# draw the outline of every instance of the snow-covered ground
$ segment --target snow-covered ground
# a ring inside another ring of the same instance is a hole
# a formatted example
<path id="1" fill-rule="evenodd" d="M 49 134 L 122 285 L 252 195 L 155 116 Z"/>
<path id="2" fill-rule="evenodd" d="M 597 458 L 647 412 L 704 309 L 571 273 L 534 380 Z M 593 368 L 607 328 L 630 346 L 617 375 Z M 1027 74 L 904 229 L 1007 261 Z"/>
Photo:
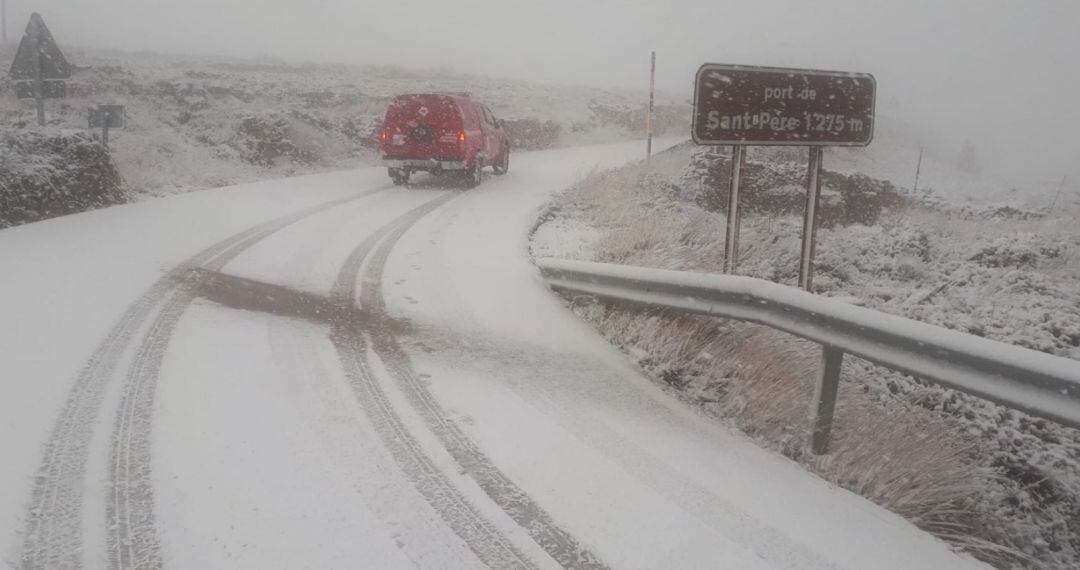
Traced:
<path id="1" fill-rule="evenodd" d="M 847 438 L 825 462 L 805 456 L 805 409 L 817 364 L 817 347 L 751 326 L 695 318 L 675 320 L 581 304 L 578 309 L 662 383 L 716 415 L 730 420 L 764 444 L 801 460 L 823 476 L 908 516 L 923 526 L 1000 562 L 1072 568 L 1080 561 L 1080 433 L 945 390 L 851 359 L 846 362 L 839 438 Z M 881 177 L 898 187 L 904 204 L 867 224 L 840 224 L 819 230 L 814 291 L 887 312 L 1061 356 L 1080 359 L 1080 237 L 1075 221 L 1080 211 L 1080 195 L 1072 184 L 1008 184 L 958 169 L 951 157 L 925 152 L 917 195 L 911 189 L 920 143 L 896 124 L 883 130 L 868 149 L 829 149 L 825 169 Z M 702 164 L 721 159 L 715 151 L 686 145 L 657 157 L 649 167 L 637 165 L 589 180 L 552 203 L 533 237 L 533 255 L 720 273 L 723 265 L 725 213 L 703 209 Z M 796 284 L 802 219 L 799 210 L 788 215 L 744 214 L 738 273 L 792 285 Z M 750 160 L 784 169 L 804 169 L 804 149 L 752 149 Z M 1021 553 L 1004 556 L 979 540 L 990 540 Z M 826 199 L 839 195 L 826 185 Z"/>
<path id="2" fill-rule="evenodd" d="M 0 281 L 0 309 L 12 325 L 0 329 L 0 458 L 0 551 L 6 564 L 23 567 L 331 568 L 335 567 L 508 568 L 955 568 L 979 566 L 901 518 L 828 483 L 707 418 L 662 391 L 547 291 L 528 259 L 528 230 L 551 194 L 598 170 L 633 161 L 644 147 L 636 143 L 519 154 L 510 173 L 463 193 L 421 180 L 412 188 L 390 188 L 381 169 L 344 171 L 173 196 L 0 230 L 0 262 L 16 270 Z"/>

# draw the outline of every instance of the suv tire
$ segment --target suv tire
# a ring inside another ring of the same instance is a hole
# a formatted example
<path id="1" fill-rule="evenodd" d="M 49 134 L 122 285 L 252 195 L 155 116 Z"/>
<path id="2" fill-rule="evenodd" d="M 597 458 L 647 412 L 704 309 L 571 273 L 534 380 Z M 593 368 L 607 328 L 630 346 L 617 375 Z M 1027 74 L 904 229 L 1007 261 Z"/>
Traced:
<path id="1" fill-rule="evenodd" d="M 482 168 L 478 162 L 474 167 L 468 169 L 463 172 L 464 182 L 464 186 L 471 189 L 476 187 L 482 182 Z"/>
<path id="2" fill-rule="evenodd" d="M 389 168 L 388 171 L 390 177 L 396 186 L 406 185 L 408 182 L 411 174 L 406 170 L 398 168 Z"/>
<path id="3" fill-rule="evenodd" d="M 507 173 L 509 169 L 510 159 L 510 153 L 508 148 L 503 151 L 501 160 L 494 165 L 493 166 L 494 174 L 499 175 L 503 175 Z"/>

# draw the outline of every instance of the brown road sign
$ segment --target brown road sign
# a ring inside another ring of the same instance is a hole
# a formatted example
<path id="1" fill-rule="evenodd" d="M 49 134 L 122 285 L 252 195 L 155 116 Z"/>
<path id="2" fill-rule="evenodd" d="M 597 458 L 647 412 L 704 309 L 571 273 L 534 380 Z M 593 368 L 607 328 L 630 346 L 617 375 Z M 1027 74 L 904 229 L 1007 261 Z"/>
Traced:
<path id="1" fill-rule="evenodd" d="M 759 145 L 864 146 L 870 143 L 873 136 L 876 82 L 870 74 L 716 64 L 704 64 L 696 75 L 692 136 L 695 143 L 713 145 Z"/>
<path id="2" fill-rule="evenodd" d="M 24 36 L 20 43 L 16 55 L 9 72 L 9 78 L 15 80 L 34 80 L 65 79 L 70 77 L 70 66 L 59 48 L 41 16 L 35 12 L 31 17 Z"/>

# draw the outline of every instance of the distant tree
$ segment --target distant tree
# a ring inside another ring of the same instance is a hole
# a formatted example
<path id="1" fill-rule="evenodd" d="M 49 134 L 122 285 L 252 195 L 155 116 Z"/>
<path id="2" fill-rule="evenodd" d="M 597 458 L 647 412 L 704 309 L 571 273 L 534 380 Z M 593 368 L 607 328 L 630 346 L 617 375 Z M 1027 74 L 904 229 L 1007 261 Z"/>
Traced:
<path id="1" fill-rule="evenodd" d="M 965 140 L 958 156 L 957 165 L 962 171 L 974 174 L 978 173 L 980 169 L 979 162 L 975 145 L 969 140 Z"/>

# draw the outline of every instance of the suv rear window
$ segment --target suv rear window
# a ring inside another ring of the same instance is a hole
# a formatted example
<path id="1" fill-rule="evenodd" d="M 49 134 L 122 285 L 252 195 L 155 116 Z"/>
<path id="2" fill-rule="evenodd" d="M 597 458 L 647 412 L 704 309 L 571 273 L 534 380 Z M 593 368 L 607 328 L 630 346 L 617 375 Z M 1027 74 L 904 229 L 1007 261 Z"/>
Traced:
<path id="1" fill-rule="evenodd" d="M 397 97 L 387 111 L 386 125 L 390 127 L 406 130 L 411 127 L 420 126 L 429 126 L 435 129 L 459 129 L 461 125 L 461 116 L 459 108 L 452 98 L 444 96 L 432 95 L 405 95 Z"/>

